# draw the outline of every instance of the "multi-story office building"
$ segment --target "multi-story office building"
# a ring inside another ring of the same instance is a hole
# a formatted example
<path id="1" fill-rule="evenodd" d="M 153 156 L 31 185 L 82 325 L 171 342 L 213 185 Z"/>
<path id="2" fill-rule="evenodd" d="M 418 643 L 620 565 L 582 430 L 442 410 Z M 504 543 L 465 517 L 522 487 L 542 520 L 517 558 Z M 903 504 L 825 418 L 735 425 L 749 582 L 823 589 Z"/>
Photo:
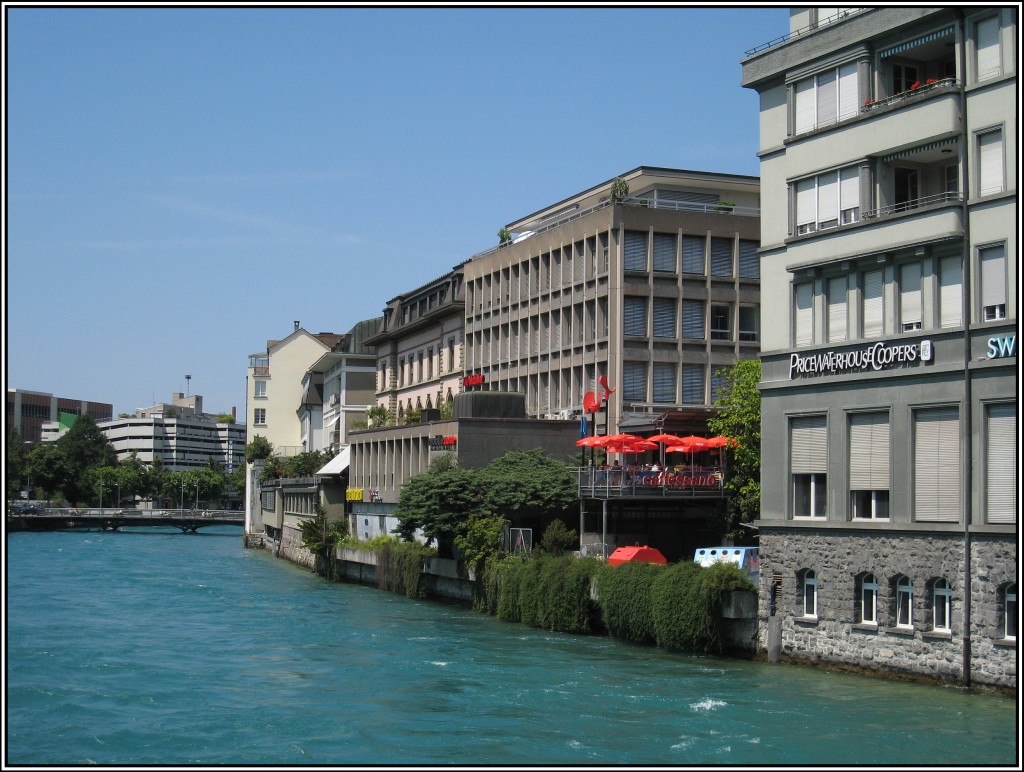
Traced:
<path id="1" fill-rule="evenodd" d="M 60 414 L 79 415 L 89 414 L 95 421 L 110 419 L 113 414 L 113 405 L 106 403 L 101 403 L 61 397 L 56 397 L 52 394 L 18 389 L 7 389 L 6 430 L 17 429 L 24 443 L 30 446 L 42 441 L 42 424 L 49 422 L 59 422 Z"/>
<path id="2" fill-rule="evenodd" d="M 1017 7 L 920 7 L 794 8 L 789 34 L 749 53 L 743 61 L 743 84 L 760 96 L 761 220 L 761 278 L 763 294 L 778 303 L 761 316 L 762 400 L 762 506 L 759 527 L 762 589 L 762 643 L 770 654 L 855 668 L 888 670 L 946 680 L 1016 687 L 1017 606 L 1017 209 Z"/>
<path id="3" fill-rule="evenodd" d="M 463 265 L 466 289 L 465 373 L 481 382 L 480 388 L 524 393 L 529 416 L 560 418 L 579 417 L 585 393 L 598 390 L 597 378 L 604 374 L 614 389 L 608 407 L 609 432 L 679 408 L 710 406 L 720 383 L 715 374 L 741 360 L 759 355 L 758 179 L 746 176 L 640 166 L 621 176 L 630 189 L 624 201 L 613 197 L 612 179 L 507 225 L 512 240 L 476 256 Z"/>
<path id="4" fill-rule="evenodd" d="M 464 304 L 462 266 L 457 266 L 449 273 L 416 289 L 392 298 L 385 308 L 376 333 L 367 342 L 376 347 L 378 360 L 377 403 L 387 408 L 398 423 L 403 423 L 407 414 L 425 410 L 440 410 L 444 402 L 450 404 L 461 389 L 462 357 L 464 338 Z"/>

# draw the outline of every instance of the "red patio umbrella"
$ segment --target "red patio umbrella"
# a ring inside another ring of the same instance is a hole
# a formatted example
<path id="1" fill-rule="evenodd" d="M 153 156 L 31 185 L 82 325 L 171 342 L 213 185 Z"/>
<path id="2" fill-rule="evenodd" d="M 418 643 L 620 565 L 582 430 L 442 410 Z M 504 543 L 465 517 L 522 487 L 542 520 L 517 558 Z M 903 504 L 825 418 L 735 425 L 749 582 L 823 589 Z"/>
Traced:
<path id="1" fill-rule="evenodd" d="M 575 443 L 577 447 L 599 447 L 603 445 L 607 438 L 602 435 L 596 435 L 582 438 Z"/>
<path id="2" fill-rule="evenodd" d="M 730 447 L 739 447 L 739 443 L 734 438 L 723 436 L 716 436 L 706 440 L 705 443 L 708 447 L 712 448 L 729 446 Z"/>
<path id="3" fill-rule="evenodd" d="M 672 434 L 662 433 L 644 439 L 653 442 L 657 442 L 666 445 L 682 443 L 682 438 Z"/>

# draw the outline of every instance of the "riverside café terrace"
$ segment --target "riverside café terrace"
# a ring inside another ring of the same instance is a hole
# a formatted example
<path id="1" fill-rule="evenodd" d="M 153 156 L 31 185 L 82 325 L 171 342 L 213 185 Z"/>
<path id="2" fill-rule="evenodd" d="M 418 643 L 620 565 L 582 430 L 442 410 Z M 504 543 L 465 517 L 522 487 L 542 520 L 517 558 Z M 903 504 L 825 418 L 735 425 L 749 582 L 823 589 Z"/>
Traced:
<path id="1" fill-rule="evenodd" d="M 575 468 L 580 498 L 612 499 L 641 498 L 674 498 L 703 499 L 723 497 L 724 468 L 716 465 L 672 465 L 662 468 L 655 464 L 636 464 L 623 467 L 601 465 Z"/>

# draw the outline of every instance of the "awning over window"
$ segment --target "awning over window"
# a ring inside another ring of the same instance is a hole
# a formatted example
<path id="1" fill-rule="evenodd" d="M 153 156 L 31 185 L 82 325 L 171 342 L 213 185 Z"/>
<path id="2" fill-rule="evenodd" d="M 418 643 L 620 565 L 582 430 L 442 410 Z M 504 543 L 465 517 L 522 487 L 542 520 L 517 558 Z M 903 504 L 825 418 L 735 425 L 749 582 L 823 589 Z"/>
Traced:
<path id="1" fill-rule="evenodd" d="M 346 446 L 330 461 L 317 472 L 318 476 L 336 475 L 340 474 L 349 467 L 350 459 L 350 446 Z"/>
<path id="2" fill-rule="evenodd" d="M 954 28 L 951 26 L 946 28 L 915 39 L 905 42 L 884 50 L 879 54 L 880 58 L 885 58 L 909 49 L 932 41 L 954 33 Z"/>
<path id="3" fill-rule="evenodd" d="M 925 144 L 916 146 L 895 152 L 884 157 L 883 160 L 887 162 L 897 159 L 919 154 L 931 150 L 958 144 L 958 138 L 954 136 L 948 138 Z"/>

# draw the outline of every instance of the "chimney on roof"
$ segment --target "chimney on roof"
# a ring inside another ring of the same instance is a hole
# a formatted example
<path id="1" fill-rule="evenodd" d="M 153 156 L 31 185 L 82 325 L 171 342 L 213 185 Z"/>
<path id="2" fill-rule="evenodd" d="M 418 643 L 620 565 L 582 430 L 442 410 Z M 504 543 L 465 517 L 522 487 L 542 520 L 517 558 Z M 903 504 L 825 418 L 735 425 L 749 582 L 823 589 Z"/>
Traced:
<path id="1" fill-rule="evenodd" d="M 298 331 L 300 327 L 300 320 L 296 320 L 293 322 L 294 326 L 294 331 Z"/>

